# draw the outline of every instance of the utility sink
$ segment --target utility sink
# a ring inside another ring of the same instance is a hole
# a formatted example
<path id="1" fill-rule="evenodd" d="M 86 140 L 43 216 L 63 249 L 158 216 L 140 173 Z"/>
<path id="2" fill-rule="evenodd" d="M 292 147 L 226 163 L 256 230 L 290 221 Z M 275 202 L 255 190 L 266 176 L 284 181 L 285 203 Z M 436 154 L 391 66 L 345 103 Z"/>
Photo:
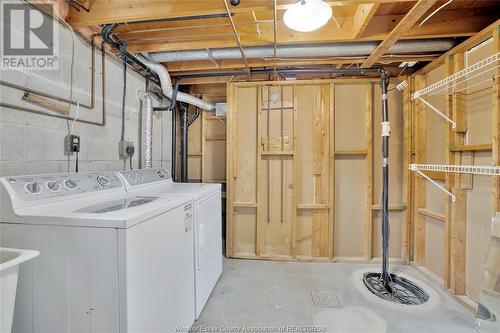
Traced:
<path id="1" fill-rule="evenodd" d="M 19 264 L 28 261 L 38 256 L 40 252 L 33 250 L 29 250 L 6 248 L 0 248 L 0 317 L 0 332 L 4 333 L 11 332 L 17 285 Z"/>

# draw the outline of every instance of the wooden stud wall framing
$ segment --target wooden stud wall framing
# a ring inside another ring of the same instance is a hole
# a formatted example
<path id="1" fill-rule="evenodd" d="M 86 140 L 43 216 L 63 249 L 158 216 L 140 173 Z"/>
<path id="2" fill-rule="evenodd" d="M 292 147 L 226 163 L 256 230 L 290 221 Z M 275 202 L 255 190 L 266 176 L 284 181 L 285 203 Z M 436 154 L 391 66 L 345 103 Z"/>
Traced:
<path id="1" fill-rule="evenodd" d="M 202 112 L 189 128 L 188 135 L 188 177 L 190 182 L 219 183 L 225 184 L 226 180 L 225 160 L 226 160 L 226 117 L 217 117 L 212 113 Z M 226 85 L 196 85 L 191 87 L 191 93 L 198 96 L 203 99 L 212 102 L 226 102 Z M 190 107 L 190 113 L 194 114 L 194 108 Z"/>
<path id="2" fill-rule="evenodd" d="M 375 144 L 380 144 L 379 131 L 372 130 L 379 119 L 374 113 L 380 110 L 380 94 L 377 80 L 355 80 L 318 80 L 287 82 L 233 83 L 228 85 L 227 200 L 227 253 L 229 257 L 286 260 L 355 260 L 368 262 L 379 256 L 380 240 L 377 202 L 379 194 L 374 195 L 375 188 L 379 190 L 380 184 L 373 179 L 379 175 L 378 162 L 374 163 Z M 397 241 L 405 238 L 401 233 L 405 230 L 403 213 L 406 208 L 401 181 L 394 179 L 395 194 L 391 199 L 391 216 Z M 396 156 L 402 156 L 402 129 L 394 139 Z M 393 243 L 393 257 L 399 260 L 403 251 L 400 243 Z M 402 128 L 403 117 L 396 117 L 401 110 L 394 108 L 394 126 Z M 390 94 L 391 104 L 401 105 L 401 96 L 397 91 Z M 398 173 L 402 168 L 402 158 L 397 157 L 393 166 Z"/>
<path id="3" fill-rule="evenodd" d="M 412 172 L 406 178 L 408 182 L 407 193 L 409 197 L 408 222 L 413 233 L 410 259 L 432 277 L 436 279 L 453 294 L 477 301 L 480 279 L 475 276 L 475 271 L 482 268 L 478 263 L 471 272 L 471 261 L 483 262 L 481 250 L 471 259 L 469 252 L 482 244 L 484 230 L 489 230 L 489 206 L 493 214 L 500 209 L 500 178 L 491 177 L 491 204 L 478 205 L 478 197 L 482 199 L 482 193 L 488 192 L 489 181 L 474 178 L 478 176 L 444 173 L 427 173 L 432 179 L 443 182 L 446 188 L 456 196 L 456 202 L 452 203 L 448 196 L 443 196 L 445 203 L 443 214 L 438 212 L 427 206 L 435 199 L 435 195 L 429 198 L 429 190 L 432 186 L 417 174 Z M 438 134 L 428 132 L 430 112 L 421 102 L 410 99 L 411 93 L 436 81 L 437 74 L 430 71 L 421 71 L 407 80 L 409 86 L 405 92 L 405 115 L 405 156 L 407 160 L 416 163 L 429 163 L 458 165 L 474 164 L 476 157 L 488 165 L 490 151 L 492 165 L 500 165 L 500 141 L 499 80 L 497 79 L 471 90 L 467 89 L 451 94 L 443 94 L 438 97 L 424 97 L 428 98 L 442 98 L 445 106 L 445 113 L 458 124 L 455 129 L 448 125 L 444 126 L 446 145 L 446 151 L 442 161 L 425 161 L 430 156 L 426 153 L 435 147 L 429 147 L 426 139 L 436 140 Z M 490 47 L 487 43 L 471 59 L 467 48 L 455 51 L 440 59 L 441 63 L 433 67 L 428 65 L 434 71 L 442 71 L 442 77 L 450 75 L 500 50 L 500 26 L 497 26 L 493 31 L 493 40 Z M 444 227 L 443 254 L 441 272 L 432 271 L 425 254 L 427 245 L 425 226 L 430 220 Z M 487 142 L 489 130 L 483 126 L 491 123 L 492 143 Z M 494 74 L 487 75 L 498 77 L 499 72 L 496 68 Z M 485 40 L 483 35 L 480 41 Z M 469 49 L 475 46 L 471 44 Z"/>

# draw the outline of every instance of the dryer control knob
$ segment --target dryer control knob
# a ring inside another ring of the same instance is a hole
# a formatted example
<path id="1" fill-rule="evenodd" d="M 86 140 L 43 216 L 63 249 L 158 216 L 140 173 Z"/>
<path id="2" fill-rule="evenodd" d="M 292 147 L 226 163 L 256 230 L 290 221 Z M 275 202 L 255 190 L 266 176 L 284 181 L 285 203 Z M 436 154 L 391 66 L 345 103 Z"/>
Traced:
<path id="1" fill-rule="evenodd" d="M 48 181 L 46 184 L 47 188 L 52 192 L 59 192 L 61 189 L 61 185 L 56 181 Z"/>
<path id="2" fill-rule="evenodd" d="M 97 176 L 97 181 L 100 186 L 105 188 L 109 187 L 110 181 L 107 177 L 101 176 Z"/>
<path id="3" fill-rule="evenodd" d="M 42 188 L 39 182 L 31 182 L 25 184 L 25 189 L 26 189 L 28 193 L 32 194 L 36 194 L 41 192 L 42 190 Z"/>
<path id="4" fill-rule="evenodd" d="M 72 179 L 68 179 L 64 181 L 64 185 L 69 189 L 75 189 L 77 187 L 77 183 L 73 180 Z"/>

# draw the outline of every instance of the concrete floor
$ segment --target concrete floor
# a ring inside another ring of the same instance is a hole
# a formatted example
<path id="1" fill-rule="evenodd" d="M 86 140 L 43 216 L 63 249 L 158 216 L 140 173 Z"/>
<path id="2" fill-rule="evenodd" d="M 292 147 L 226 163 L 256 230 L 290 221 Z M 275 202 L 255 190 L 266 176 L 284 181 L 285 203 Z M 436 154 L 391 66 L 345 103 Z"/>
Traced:
<path id="1" fill-rule="evenodd" d="M 379 265 L 335 263 L 306 263 L 239 260 L 225 260 L 223 274 L 199 319 L 193 326 L 192 332 L 392 332 L 454 332 L 474 332 L 475 316 L 449 296 L 437 288 L 433 287 L 430 281 L 410 266 L 391 266 L 391 271 L 411 277 L 431 294 L 431 299 L 426 306 L 419 308 L 389 304 L 366 291 L 361 284 L 354 282 L 364 270 L 378 271 Z M 335 291 L 341 304 L 341 308 L 321 307 L 312 304 L 311 290 Z"/>

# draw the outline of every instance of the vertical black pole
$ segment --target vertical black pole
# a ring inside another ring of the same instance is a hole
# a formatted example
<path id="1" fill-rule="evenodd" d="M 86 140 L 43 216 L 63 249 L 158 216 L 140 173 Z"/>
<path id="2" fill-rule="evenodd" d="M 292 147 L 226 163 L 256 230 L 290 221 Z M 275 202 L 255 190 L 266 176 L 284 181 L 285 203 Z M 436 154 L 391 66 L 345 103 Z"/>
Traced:
<path id="1" fill-rule="evenodd" d="M 181 129 L 181 182 L 186 183 L 188 182 L 188 106 L 184 103 L 180 103 Z"/>
<path id="2" fill-rule="evenodd" d="M 171 175 L 173 180 L 176 181 L 176 164 L 177 158 L 176 154 L 177 146 L 177 132 L 176 134 L 177 127 L 176 106 L 177 106 L 176 99 L 180 81 L 181 80 L 177 79 L 174 85 L 172 98 L 170 106 L 170 111 L 172 112 L 171 117 L 172 126 L 171 151 L 172 152 L 171 159 Z"/>
<path id="3" fill-rule="evenodd" d="M 388 206 L 389 167 L 389 147 L 390 127 L 388 111 L 388 89 L 389 79 L 387 73 L 383 72 L 381 76 L 382 100 L 382 155 L 383 159 L 382 163 L 383 169 L 383 187 L 381 208 L 382 218 L 382 277 L 385 288 L 391 293 L 392 289 L 389 284 L 390 278 L 388 270 L 389 253 L 388 255 L 390 229 L 389 225 Z"/>

